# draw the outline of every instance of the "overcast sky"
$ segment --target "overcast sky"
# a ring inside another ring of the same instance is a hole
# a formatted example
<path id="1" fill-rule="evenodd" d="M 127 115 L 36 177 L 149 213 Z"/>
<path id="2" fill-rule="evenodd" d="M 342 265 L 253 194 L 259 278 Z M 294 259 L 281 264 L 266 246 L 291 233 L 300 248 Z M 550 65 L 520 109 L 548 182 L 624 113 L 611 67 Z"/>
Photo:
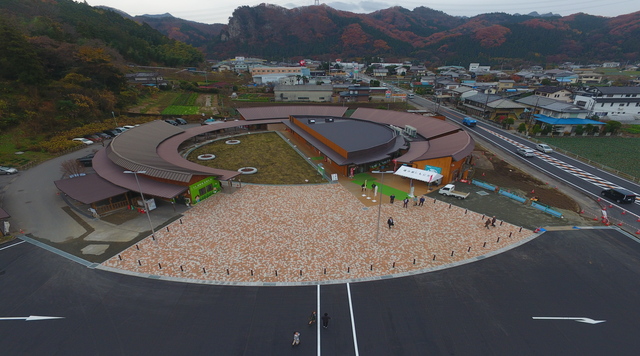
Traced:
<path id="1" fill-rule="evenodd" d="M 366 13 L 395 6 L 401 6 L 412 11 L 415 7 L 424 6 L 454 16 L 473 16 L 485 13 L 498 12 L 526 14 L 535 11 L 541 14 L 552 13 L 564 16 L 580 12 L 595 15 L 611 17 L 640 11 L 640 0 L 543 0 L 535 1 L 513 0 L 459 0 L 437 1 L 378 1 L 361 1 L 357 0 L 325 1 L 320 0 L 320 4 L 325 4 L 340 10 L 361 13 Z M 158 14 L 169 13 L 178 18 L 205 23 L 222 23 L 227 24 L 229 18 L 237 7 L 246 5 L 253 6 L 262 3 L 274 4 L 287 8 L 313 5 L 315 0 L 275 0 L 269 1 L 259 0 L 110 0 L 85 0 L 91 6 L 104 5 L 121 10 L 133 16 L 147 14 Z"/>

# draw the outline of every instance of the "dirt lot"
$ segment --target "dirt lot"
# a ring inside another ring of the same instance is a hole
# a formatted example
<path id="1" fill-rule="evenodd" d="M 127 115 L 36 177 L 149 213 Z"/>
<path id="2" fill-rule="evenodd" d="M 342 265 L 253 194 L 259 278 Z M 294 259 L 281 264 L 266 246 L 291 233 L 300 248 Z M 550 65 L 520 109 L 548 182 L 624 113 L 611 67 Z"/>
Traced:
<path id="1" fill-rule="evenodd" d="M 576 212 L 580 212 L 580 206 L 573 199 L 562 192 L 554 185 L 540 180 L 518 169 L 480 146 L 476 146 L 476 150 L 473 154 L 474 158 L 475 168 L 470 178 L 474 178 L 501 187 L 509 189 L 529 198 L 538 197 L 540 203 L 560 209 Z"/>

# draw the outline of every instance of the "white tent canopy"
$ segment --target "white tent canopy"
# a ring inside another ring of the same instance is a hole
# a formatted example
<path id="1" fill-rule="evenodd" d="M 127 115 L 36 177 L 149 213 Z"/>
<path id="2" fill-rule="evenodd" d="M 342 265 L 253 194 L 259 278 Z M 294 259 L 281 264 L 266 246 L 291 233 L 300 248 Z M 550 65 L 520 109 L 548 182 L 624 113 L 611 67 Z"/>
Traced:
<path id="1" fill-rule="evenodd" d="M 418 180 L 426 182 L 433 182 L 442 178 L 444 176 L 435 172 L 419 169 L 406 166 L 401 166 L 394 174 L 409 178 Z"/>

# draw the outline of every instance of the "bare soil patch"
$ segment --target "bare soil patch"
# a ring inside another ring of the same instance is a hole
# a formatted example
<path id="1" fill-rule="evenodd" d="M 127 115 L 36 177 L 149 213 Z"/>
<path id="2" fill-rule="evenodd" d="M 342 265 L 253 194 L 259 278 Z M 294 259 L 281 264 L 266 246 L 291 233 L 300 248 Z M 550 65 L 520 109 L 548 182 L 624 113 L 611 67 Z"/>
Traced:
<path id="1" fill-rule="evenodd" d="M 579 205 L 571 198 L 557 189 L 558 188 L 534 177 L 522 171 L 503 160 L 491 152 L 477 146 L 475 151 L 473 152 L 475 164 L 475 168 L 471 177 L 504 188 L 517 191 L 523 196 L 530 198 L 538 197 L 540 203 L 561 209 L 577 212 L 581 211 Z"/>

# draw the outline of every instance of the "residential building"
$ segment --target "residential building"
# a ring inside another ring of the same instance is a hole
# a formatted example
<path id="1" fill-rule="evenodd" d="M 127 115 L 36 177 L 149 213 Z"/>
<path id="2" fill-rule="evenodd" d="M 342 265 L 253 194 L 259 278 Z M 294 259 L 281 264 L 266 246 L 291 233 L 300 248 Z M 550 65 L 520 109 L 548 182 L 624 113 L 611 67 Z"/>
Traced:
<path id="1" fill-rule="evenodd" d="M 574 93 L 570 90 L 562 87 L 552 86 L 543 86 L 534 90 L 534 95 L 546 98 L 567 102 L 571 102 L 573 101 L 572 97 Z"/>
<path id="2" fill-rule="evenodd" d="M 513 89 L 515 82 L 516 81 L 508 79 L 510 80 L 499 80 L 497 86 L 498 91 L 506 91 L 509 89 Z"/>
<path id="3" fill-rule="evenodd" d="M 606 116 L 611 117 L 627 115 L 640 115 L 640 87 L 590 87 L 578 93 L 575 97 L 574 102 L 576 105 L 589 110 L 591 114 L 600 116 L 601 117 Z"/>
<path id="4" fill-rule="evenodd" d="M 490 66 L 484 65 L 480 65 L 480 63 L 470 63 L 468 72 L 473 72 L 478 74 L 481 73 L 486 73 L 490 72 L 491 68 Z"/>
<path id="5" fill-rule="evenodd" d="M 280 102 L 330 102 L 332 97 L 333 91 L 332 85 L 322 84 L 324 85 L 309 84 L 304 85 L 278 85 L 274 87 L 275 101 Z"/>
<path id="6" fill-rule="evenodd" d="M 519 119 L 522 113 L 524 113 L 526 106 L 507 99 L 502 98 L 500 95 L 479 93 L 465 98 L 462 102 L 462 107 L 466 110 L 467 114 L 482 117 L 491 120 L 497 120 L 502 121 L 507 118 Z"/>
<path id="7" fill-rule="evenodd" d="M 578 77 L 578 82 L 584 84 L 596 84 L 601 83 L 603 76 L 602 74 L 594 72 L 583 72 L 585 73 L 580 73 L 578 74 L 579 78 Z"/>
<path id="8" fill-rule="evenodd" d="M 124 75 L 126 79 L 129 84 L 134 84 L 146 86 L 166 86 L 169 82 L 163 78 L 158 72 L 138 72 L 136 73 L 132 73 Z"/>
<path id="9" fill-rule="evenodd" d="M 540 114 L 547 117 L 558 118 L 574 118 L 585 119 L 589 115 L 589 111 L 574 104 L 559 100 L 556 100 L 545 97 L 535 95 L 531 95 L 520 99 L 515 100 L 515 102 L 526 106 L 525 113 L 531 113 L 531 115 Z"/>

